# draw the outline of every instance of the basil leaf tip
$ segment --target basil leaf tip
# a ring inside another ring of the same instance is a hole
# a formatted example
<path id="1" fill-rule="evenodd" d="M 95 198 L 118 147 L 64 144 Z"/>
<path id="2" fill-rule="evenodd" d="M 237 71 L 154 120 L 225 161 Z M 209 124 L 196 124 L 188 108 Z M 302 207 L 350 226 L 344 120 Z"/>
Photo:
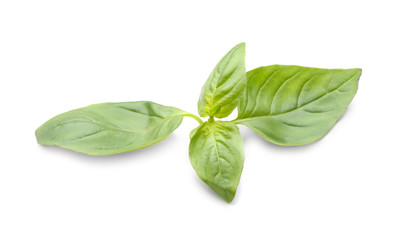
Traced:
<path id="1" fill-rule="evenodd" d="M 311 143 L 325 136 L 343 114 L 357 92 L 359 80 L 362 70 L 358 68 L 346 69 L 327 69 L 306 67 L 291 65 L 273 65 L 256 68 L 246 73 L 245 64 L 245 43 L 240 43 L 231 49 L 216 65 L 202 88 L 198 104 L 198 112 L 201 117 L 209 117 L 208 121 L 204 121 L 196 115 L 176 108 L 147 101 L 108 103 L 95 104 L 69 111 L 53 117 L 38 128 L 35 132 L 38 143 L 42 145 L 52 145 L 90 155 L 109 155 L 132 151 L 148 147 L 160 142 L 166 138 L 181 125 L 184 116 L 196 120 L 200 125 L 190 132 L 189 156 L 191 164 L 199 178 L 228 203 L 234 199 L 240 180 L 244 163 L 243 139 L 236 124 L 245 125 L 267 141 L 284 146 L 293 146 Z M 237 118 L 231 121 L 216 121 L 215 118 L 226 118 L 237 108 L 238 112 Z"/>

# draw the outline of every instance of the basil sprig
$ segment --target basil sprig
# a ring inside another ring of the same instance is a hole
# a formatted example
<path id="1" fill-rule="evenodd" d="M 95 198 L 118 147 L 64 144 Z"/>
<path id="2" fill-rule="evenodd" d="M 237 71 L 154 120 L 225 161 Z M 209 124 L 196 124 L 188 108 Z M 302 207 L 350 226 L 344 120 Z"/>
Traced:
<path id="1" fill-rule="evenodd" d="M 195 115 L 179 109 L 147 101 L 96 104 L 70 111 L 54 117 L 35 130 L 38 143 L 44 145 L 53 145 L 90 155 L 108 155 L 132 151 L 148 147 L 165 139 L 181 124 L 183 117 L 191 117 L 201 124 L 190 133 L 189 155 L 191 163 L 197 174 L 210 188 L 228 202 L 233 201 L 242 172 L 244 160 L 243 141 L 236 124 L 243 124 L 268 141 L 278 145 L 289 146 L 307 144 L 315 141 L 324 136 L 344 113 L 357 91 L 361 69 L 326 69 L 303 67 L 291 65 L 274 65 L 258 68 L 245 73 L 245 43 L 240 43 L 228 52 L 218 63 L 203 86 L 198 103 L 198 112 L 201 117 L 210 117 L 205 123 Z M 231 121 L 216 121 L 215 118 L 225 118 L 237 107 L 239 116 Z"/>

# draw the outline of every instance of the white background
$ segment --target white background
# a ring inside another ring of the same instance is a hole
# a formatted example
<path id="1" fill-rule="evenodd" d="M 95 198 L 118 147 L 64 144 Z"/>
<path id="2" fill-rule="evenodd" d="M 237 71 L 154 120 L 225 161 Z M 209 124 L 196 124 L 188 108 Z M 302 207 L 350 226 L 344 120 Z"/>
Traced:
<path id="1" fill-rule="evenodd" d="M 0 152 L 0 239 L 84 240 L 89 239 L 316 239 L 320 240 L 355 239 L 414 239 L 414 178 L 413 135 L 414 41 L 413 28 L 414 18 L 412 1 L 212 1 L 76 1 L 37 1 L 1 0 L 0 5 L 0 86 L 1 121 Z M 189 132 L 198 125 L 196 121 L 186 118 L 178 129 L 162 143 L 140 151 L 104 157 L 92 157 L 53 147 L 37 145 L 34 130 L 53 115 L 94 103 L 105 102 L 149 100 L 196 113 L 196 105 L 202 85 L 217 62 L 231 48 L 239 42 L 246 42 L 246 65 L 248 70 L 269 64 L 290 64 L 329 68 L 363 68 L 359 90 L 345 115 L 323 139 L 313 144 L 297 147 L 282 147 L 266 142 L 245 127 L 241 127 L 246 155 L 244 170 L 235 200 L 230 205 L 220 199 L 198 179 L 188 159 Z"/>

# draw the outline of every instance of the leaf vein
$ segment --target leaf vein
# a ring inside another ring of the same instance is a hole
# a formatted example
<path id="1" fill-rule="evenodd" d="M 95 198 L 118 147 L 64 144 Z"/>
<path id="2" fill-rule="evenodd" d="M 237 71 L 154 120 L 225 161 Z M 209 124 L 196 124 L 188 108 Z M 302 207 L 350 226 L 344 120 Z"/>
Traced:
<path id="1" fill-rule="evenodd" d="M 218 166 L 218 170 L 221 178 L 223 188 L 225 186 L 224 182 L 224 178 L 222 173 L 220 161 L 220 157 L 218 151 L 217 142 L 215 134 L 214 127 L 209 126 L 209 128 L 212 134 L 213 138 L 215 152 Z"/>
<path id="2" fill-rule="evenodd" d="M 249 116 L 251 116 L 255 111 L 258 104 L 257 104 L 260 94 L 260 93 L 265 85 L 266 85 L 267 82 L 274 77 L 276 73 L 280 71 L 280 69 L 275 71 L 264 81 L 264 82 L 262 86 L 260 87 L 256 97 L 255 100 L 253 109 L 250 113 Z"/>
<path id="3" fill-rule="evenodd" d="M 242 122 L 256 119 L 270 117 L 274 117 L 290 113 L 303 108 L 304 107 L 319 100 L 328 95 L 334 92 L 340 88 L 345 84 L 354 78 L 357 74 L 356 72 L 355 74 L 335 88 L 317 98 L 310 101 L 298 107 L 285 112 L 274 114 L 262 116 L 255 116 L 247 118 L 238 118 L 232 121 L 234 123 L 242 123 Z"/>
<path id="4" fill-rule="evenodd" d="M 289 80 L 294 79 L 295 76 L 304 71 L 302 70 L 300 70 L 298 71 L 290 77 L 283 82 L 276 91 L 272 99 L 271 105 L 269 110 L 269 114 L 272 114 L 273 110 L 274 101 L 276 98 L 277 94 L 278 94 L 280 89 L 284 86 L 284 84 L 288 82 Z"/>

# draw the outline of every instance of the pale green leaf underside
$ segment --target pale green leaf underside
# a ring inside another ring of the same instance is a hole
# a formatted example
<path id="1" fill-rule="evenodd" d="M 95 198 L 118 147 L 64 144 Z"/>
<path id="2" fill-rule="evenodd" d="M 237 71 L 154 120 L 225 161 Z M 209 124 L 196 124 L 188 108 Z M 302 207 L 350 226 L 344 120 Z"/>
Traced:
<path id="1" fill-rule="evenodd" d="M 109 103 L 96 104 L 70 111 L 59 115 L 51 119 L 45 123 L 36 130 L 36 136 L 39 144 L 48 145 L 56 145 L 64 148 L 83 153 L 93 155 L 107 155 L 131 151 L 144 148 L 160 142 L 170 134 L 181 124 L 184 112 L 176 108 L 160 105 L 152 102 L 144 101 L 137 102 Z"/>
<path id="2" fill-rule="evenodd" d="M 191 163 L 198 175 L 208 186 L 225 200 L 230 203 L 235 195 L 237 187 L 239 183 L 243 167 L 244 157 L 243 142 L 238 127 L 234 124 L 230 122 L 218 121 L 213 122 L 205 122 L 197 128 L 193 130 L 190 136 L 190 141 L 189 154 Z"/>
<path id="3" fill-rule="evenodd" d="M 240 43 L 232 49 L 221 59 L 212 72 L 204 85 L 201 92 L 198 104 L 198 110 L 201 117 L 212 116 L 219 118 L 227 117 L 237 106 L 240 101 L 242 93 L 245 87 L 246 82 L 245 75 L 245 43 Z"/>
<path id="4" fill-rule="evenodd" d="M 247 74 L 247 85 L 242 99 L 238 107 L 238 118 L 233 122 L 244 124 L 268 141 L 276 144 L 289 146 L 307 144 L 312 142 L 324 136 L 345 111 L 357 91 L 359 78 L 361 74 L 361 69 L 324 69 L 286 65 L 272 65 L 251 70 Z"/>

